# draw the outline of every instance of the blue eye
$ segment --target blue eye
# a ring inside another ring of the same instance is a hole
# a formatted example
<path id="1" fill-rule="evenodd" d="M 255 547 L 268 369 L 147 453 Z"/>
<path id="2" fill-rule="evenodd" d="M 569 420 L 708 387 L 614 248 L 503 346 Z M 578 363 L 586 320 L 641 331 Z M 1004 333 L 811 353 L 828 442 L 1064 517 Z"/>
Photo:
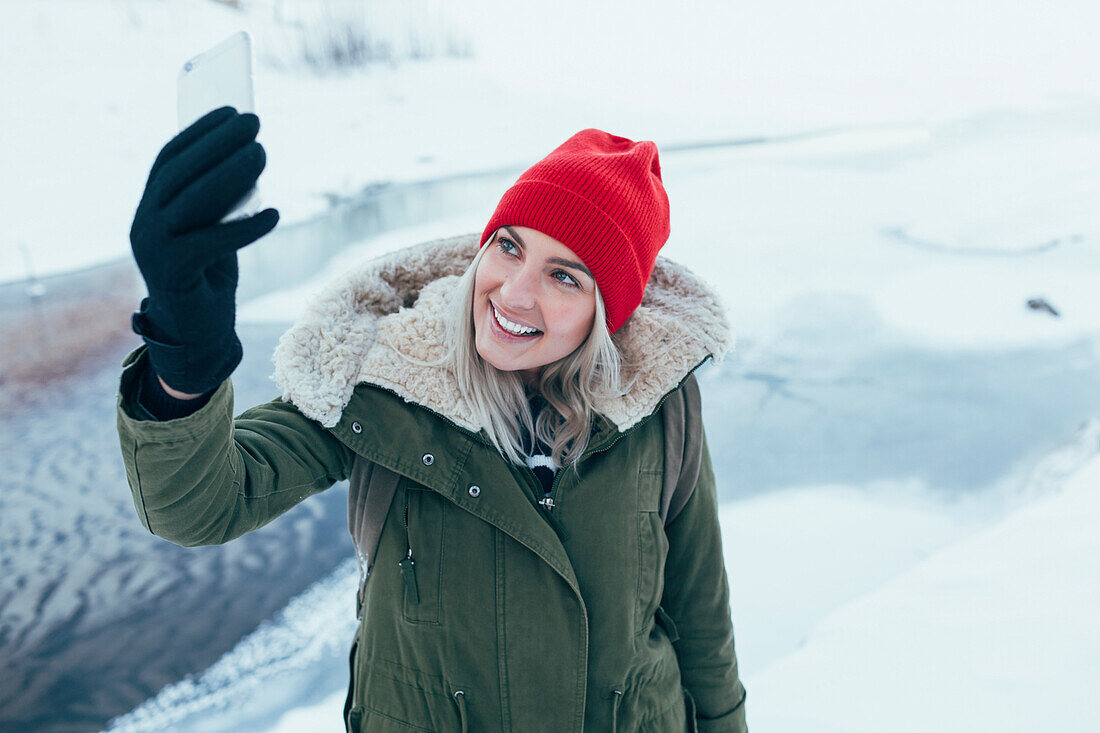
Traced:
<path id="1" fill-rule="evenodd" d="M 503 237 L 498 238 L 497 246 L 498 250 L 506 254 L 512 253 L 515 249 L 515 245 L 509 240 Z M 505 249 L 507 248 L 511 248 L 511 250 Z"/>
<path id="2" fill-rule="evenodd" d="M 579 283 L 569 274 L 562 270 L 558 270 L 553 273 L 553 275 L 556 279 L 558 275 L 561 275 L 568 279 L 565 280 L 559 279 L 559 281 L 571 287 L 575 287 L 580 288 Z"/>

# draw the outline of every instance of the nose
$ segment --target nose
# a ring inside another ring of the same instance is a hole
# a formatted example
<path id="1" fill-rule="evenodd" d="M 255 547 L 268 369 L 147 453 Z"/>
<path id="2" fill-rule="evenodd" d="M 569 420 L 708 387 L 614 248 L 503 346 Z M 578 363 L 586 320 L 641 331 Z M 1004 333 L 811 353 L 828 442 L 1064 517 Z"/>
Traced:
<path id="1" fill-rule="evenodd" d="M 501 284 L 499 289 L 501 305 L 519 314 L 533 309 L 536 302 L 536 293 L 538 273 L 536 268 L 526 263 L 510 272 Z"/>

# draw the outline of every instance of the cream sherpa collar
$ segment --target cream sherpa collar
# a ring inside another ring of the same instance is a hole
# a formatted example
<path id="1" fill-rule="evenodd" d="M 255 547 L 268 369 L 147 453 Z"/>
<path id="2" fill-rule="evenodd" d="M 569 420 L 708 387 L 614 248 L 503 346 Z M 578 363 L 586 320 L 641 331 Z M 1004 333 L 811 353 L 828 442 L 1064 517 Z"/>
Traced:
<path id="1" fill-rule="evenodd" d="M 470 422 L 470 411 L 451 372 L 443 367 L 423 367 L 403 358 L 398 350 L 420 361 L 431 361 L 441 354 L 448 294 L 477 252 L 480 237 L 470 234 L 419 244 L 367 262 L 337 279 L 311 300 L 300 320 L 282 336 L 274 352 L 275 378 L 285 399 L 325 427 L 335 427 L 357 384 L 365 382 L 387 388 L 410 402 L 420 404 L 477 433 L 482 426 Z M 659 256 L 640 305 L 621 329 L 624 360 L 644 365 L 627 395 L 592 406 L 623 432 L 651 413 L 663 397 L 709 354 L 720 360 L 735 342 L 718 295 L 687 268 Z"/>

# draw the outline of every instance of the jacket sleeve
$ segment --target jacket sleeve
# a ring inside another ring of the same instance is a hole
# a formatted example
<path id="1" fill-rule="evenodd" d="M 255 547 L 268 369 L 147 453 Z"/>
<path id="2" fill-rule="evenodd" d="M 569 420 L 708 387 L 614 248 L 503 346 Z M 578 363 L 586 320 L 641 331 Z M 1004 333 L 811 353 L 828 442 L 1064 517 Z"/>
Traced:
<path id="1" fill-rule="evenodd" d="M 665 584 L 662 606 L 673 622 L 679 637 L 674 643 L 684 685 L 695 704 L 699 733 L 744 733 L 747 729 L 744 704 L 746 692 L 739 678 L 734 642 L 728 587 L 717 508 L 716 485 L 704 431 L 700 471 L 695 489 L 681 511 L 666 528 L 669 546 L 665 570 Z"/>
<path id="2" fill-rule="evenodd" d="M 117 427 L 126 475 L 140 521 L 150 532 L 179 545 L 189 546 L 225 543 L 274 519 L 306 498 L 349 476 L 353 454 L 336 436 L 280 398 L 252 408 L 233 419 L 233 395 L 231 377 L 222 382 L 206 404 L 193 413 L 177 419 L 157 421 L 137 404 L 138 383 L 148 348 L 144 344 L 126 356 L 117 399 Z"/>

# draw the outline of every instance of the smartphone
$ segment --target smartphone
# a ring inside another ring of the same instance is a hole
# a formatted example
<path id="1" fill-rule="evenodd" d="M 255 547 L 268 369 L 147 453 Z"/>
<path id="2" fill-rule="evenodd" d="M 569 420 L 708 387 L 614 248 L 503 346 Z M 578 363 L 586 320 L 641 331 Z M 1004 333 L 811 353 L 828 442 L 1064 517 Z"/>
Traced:
<path id="1" fill-rule="evenodd" d="M 186 61 L 181 68 L 177 82 L 178 119 L 179 129 L 183 130 L 208 112 L 223 106 L 232 106 L 240 112 L 255 112 L 253 86 L 251 36 L 245 31 L 239 31 L 208 50 Z M 221 221 L 226 222 L 245 218 L 263 210 L 257 186 L 253 186 Z"/>

